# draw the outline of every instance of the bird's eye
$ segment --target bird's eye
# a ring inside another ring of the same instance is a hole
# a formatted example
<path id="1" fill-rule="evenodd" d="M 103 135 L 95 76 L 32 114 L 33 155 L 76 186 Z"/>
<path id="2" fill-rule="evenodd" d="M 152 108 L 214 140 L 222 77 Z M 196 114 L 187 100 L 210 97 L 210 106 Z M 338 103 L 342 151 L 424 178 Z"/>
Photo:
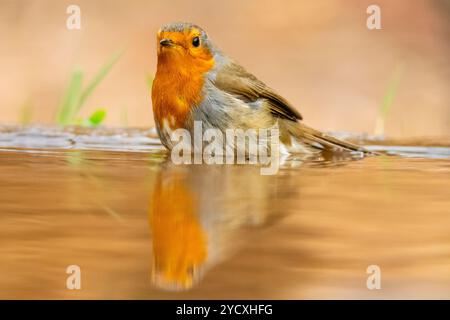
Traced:
<path id="1" fill-rule="evenodd" d="M 192 41 L 192 45 L 195 47 L 198 47 L 200 45 L 200 41 L 199 37 L 194 37 Z"/>

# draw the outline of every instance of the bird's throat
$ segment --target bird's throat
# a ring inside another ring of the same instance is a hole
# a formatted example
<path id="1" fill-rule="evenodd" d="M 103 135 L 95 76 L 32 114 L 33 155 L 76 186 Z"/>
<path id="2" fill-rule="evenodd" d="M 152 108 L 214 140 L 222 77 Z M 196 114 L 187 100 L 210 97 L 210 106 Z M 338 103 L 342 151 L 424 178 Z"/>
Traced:
<path id="1" fill-rule="evenodd" d="M 174 57 L 163 55 L 158 57 L 158 61 L 157 70 L 152 90 L 152 98 L 154 115 L 159 127 L 163 127 L 163 123 L 167 123 L 172 130 L 185 127 L 186 121 L 192 109 L 198 106 L 203 99 L 203 88 L 205 80 L 205 74 L 213 67 L 214 63 L 213 59 L 197 61 L 188 57 Z"/>

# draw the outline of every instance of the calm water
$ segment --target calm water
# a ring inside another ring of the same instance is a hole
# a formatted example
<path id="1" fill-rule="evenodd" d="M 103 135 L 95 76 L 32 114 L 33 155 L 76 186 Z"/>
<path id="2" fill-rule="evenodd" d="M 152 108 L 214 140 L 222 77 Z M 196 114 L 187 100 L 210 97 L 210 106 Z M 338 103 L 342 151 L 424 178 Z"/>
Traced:
<path id="1" fill-rule="evenodd" d="M 322 155 L 308 160 L 295 157 L 286 160 L 276 176 L 261 176 L 258 167 L 247 165 L 234 166 L 173 165 L 150 130 L 106 130 L 31 128 L 0 127 L 0 298 L 173 298 L 295 298 L 450 298 L 450 148 L 443 142 L 431 145 L 383 145 L 383 141 L 372 142 L 374 150 L 385 150 L 388 154 L 360 160 Z M 66 290 L 66 268 L 70 265 L 80 265 L 82 290 Z M 379 265 L 382 274 L 380 290 L 368 290 L 366 286 L 368 265 Z"/>

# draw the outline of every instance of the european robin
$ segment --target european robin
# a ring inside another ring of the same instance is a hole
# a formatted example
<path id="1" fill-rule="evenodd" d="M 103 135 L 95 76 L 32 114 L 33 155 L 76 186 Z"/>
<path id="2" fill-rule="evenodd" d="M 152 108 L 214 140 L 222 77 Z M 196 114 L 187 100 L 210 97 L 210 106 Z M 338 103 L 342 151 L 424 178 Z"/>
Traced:
<path id="1" fill-rule="evenodd" d="M 309 127 L 301 122 L 302 116 L 288 101 L 224 53 L 215 45 L 202 28 L 192 23 L 173 23 L 162 26 L 157 34 L 157 69 L 152 89 L 152 104 L 157 131 L 162 142 L 168 149 L 172 149 L 171 133 L 180 127 L 193 133 L 194 121 L 201 121 L 203 130 L 211 128 L 224 132 L 228 129 L 261 129 L 278 127 L 280 145 L 289 152 L 310 152 L 321 150 L 343 150 L 367 152 L 364 148 L 336 138 Z"/>

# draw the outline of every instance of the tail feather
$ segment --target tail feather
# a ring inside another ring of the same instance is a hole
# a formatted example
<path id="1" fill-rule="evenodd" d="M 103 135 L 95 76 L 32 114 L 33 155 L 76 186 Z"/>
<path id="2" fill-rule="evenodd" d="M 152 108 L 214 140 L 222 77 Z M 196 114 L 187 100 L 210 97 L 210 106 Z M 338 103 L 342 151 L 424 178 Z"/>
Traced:
<path id="1" fill-rule="evenodd" d="M 370 151 L 356 144 L 352 143 L 339 139 L 327 134 L 320 131 L 307 126 L 302 123 L 297 122 L 288 125 L 288 132 L 293 136 L 299 141 L 308 145 L 315 148 L 320 148 L 328 150 L 334 150 L 338 149 L 342 150 L 351 151 L 362 152 L 366 154 L 370 154 Z"/>

